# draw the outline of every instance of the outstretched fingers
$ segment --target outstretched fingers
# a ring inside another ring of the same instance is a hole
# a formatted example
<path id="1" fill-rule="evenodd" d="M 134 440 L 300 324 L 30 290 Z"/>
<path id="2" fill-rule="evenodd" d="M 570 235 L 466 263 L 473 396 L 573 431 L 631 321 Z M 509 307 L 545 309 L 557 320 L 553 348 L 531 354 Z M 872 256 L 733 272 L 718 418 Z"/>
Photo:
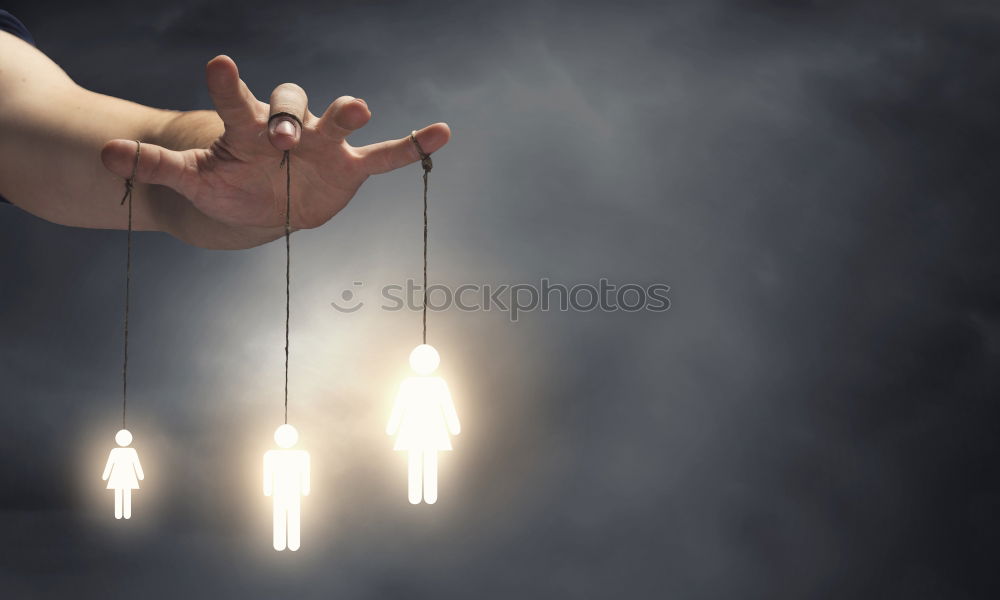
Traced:
<path id="1" fill-rule="evenodd" d="M 415 145 L 408 135 L 400 139 L 390 140 L 361 147 L 357 149 L 361 156 L 365 171 L 371 174 L 381 174 L 397 169 L 420 160 L 420 156 Z M 426 153 L 431 154 L 447 144 L 451 136 L 450 127 L 444 122 L 431 125 L 417 131 L 415 135 L 420 145 Z"/>
<path id="2" fill-rule="evenodd" d="M 101 159 L 106 168 L 119 177 L 126 178 L 131 176 L 135 167 L 135 182 L 164 185 L 170 187 L 185 196 L 190 198 L 193 194 L 197 177 L 197 165 L 192 151 L 179 152 L 141 141 L 138 164 L 136 160 L 136 140 L 114 139 L 105 144 L 101 152 Z"/>

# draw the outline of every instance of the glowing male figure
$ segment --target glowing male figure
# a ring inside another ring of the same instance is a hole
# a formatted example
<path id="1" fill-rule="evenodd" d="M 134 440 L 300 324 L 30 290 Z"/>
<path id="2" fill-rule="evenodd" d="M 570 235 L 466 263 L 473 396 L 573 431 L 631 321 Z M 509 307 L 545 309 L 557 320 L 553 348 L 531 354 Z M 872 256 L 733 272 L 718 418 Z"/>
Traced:
<path id="1" fill-rule="evenodd" d="M 298 442 L 298 431 L 290 424 L 283 424 L 276 429 L 274 438 L 281 450 L 272 449 L 265 453 L 263 463 L 263 492 L 265 496 L 273 496 L 273 548 L 278 551 L 288 550 L 297 551 L 300 546 L 300 504 L 301 496 L 310 494 L 310 458 L 308 452 L 301 450 L 290 450 Z"/>
<path id="2" fill-rule="evenodd" d="M 437 451 L 452 450 L 449 434 L 456 435 L 460 433 L 460 425 L 448 386 L 442 378 L 431 375 L 439 365 L 440 359 L 438 352 L 431 345 L 421 344 L 412 351 L 409 358 L 410 366 L 419 375 L 409 377 L 402 382 L 386 430 L 388 435 L 398 435 L 393 449 L 409 451 L 408 497 L 411 504 L 418 504 L 422 500 L 429 504 L 435 503 L 438 495 L 437 476 Z"/>
<path id="3" fill-rule="evenodd" d="M 139 488 L 138 480 L 145 479 L 135 448 L 127 447 L 132 441 L 134 436 L 126 429 L 120 429 L 115 436 L 115 441 L 121 447 L 113 448 L 110 452 L 107 464 L 101 478 L 108 481 L 106 489 L 115 489 L 115 519 L 131 519 L 131 490 Z"/>

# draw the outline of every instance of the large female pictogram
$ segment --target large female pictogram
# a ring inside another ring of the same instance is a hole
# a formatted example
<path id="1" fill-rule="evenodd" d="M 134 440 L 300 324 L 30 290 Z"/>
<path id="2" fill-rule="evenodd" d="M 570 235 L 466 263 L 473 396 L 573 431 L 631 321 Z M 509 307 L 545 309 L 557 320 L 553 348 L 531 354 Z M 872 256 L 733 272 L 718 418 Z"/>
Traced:
<path id="1" fill-rule="evenodd" d="M 438 498 L 437 473 L 438 451 L 452 451 L 450 436 L 460 434 L 460 425 L 447 383 L 441 377 L 431 376 L 441 361 L 436 349 L 427 344 L 421 344 L 411 352 L 409 362 L 417 376 L 410 376 L 402 382 L 386 429 L 387 435 L 397 435 L 394 450 L 409 451 L 408 497 L 411 504 L 418 504 L 422 500 L 428 504 L 434 504 Z"/>

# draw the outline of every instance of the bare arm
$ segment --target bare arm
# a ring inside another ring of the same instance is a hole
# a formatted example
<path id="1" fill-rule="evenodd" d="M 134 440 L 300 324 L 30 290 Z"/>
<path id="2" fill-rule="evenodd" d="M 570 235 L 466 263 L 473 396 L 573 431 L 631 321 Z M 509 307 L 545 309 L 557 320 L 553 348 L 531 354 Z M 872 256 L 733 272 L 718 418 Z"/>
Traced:
<path id="1" fill-rule="evenodd" d="M 267 126 L 270 105 L 256 100 L 240 77 L 234 61 L 221 55 L 206 65 L 206 81 L 216 109 L 184 112 L 159 109 L 89 91 L 74 83 L 63 70 L 35 47 L 5 32 L 0 32 L 0 194 L 30 213 L 59 224 L 95 228 L 126 228 L 128 212 L 118 203 L 135 158 L 135 139 L 143 142 L 133 201 L 135 229 L 166 232 L 195 246 L 232 249 L 251 247 L 280 237 L 284 231 L 284 170 L 279 166 L 283 149 L 294 150 L 292 229 L 319 227 L 344 207 L 367 177 L 412 163 L 420 158 L 406 137 L 361 147 L 350 147 L 345 138 L 372 117 L 366 103 L 349 96 L 339 97 L 320 118 L 308 111 L 305 92 L 293 84 L 281 84 L 270 100 L 301 118 L 301 127 L 291 120 L 285 130 Z M 416 133 L 428 153 L 439 148 L 451 137 L 446 123 L 433 124 Z"/>
<path id="2" fill-rule="evenodd" d="M 89 91 L 75 84 L 62 69 L 30 44 L 5 32 L 0 32 L 0 145 L 0 194 L 21 208 L 48 221 L 69 226 L 97 228 L 125 228 L 127 216 L 117 200 L 123 194 L 123 179 L 109 172 L 101 162 L 101 148 L 112 138 L 137 139 L 173 148 L 209 146 L 223 131 L 222 122 L 213 111 L 181 112 L 157 109 Z M 237 246 L 276 237 L 276 232 L 239 231 L 204 216 L 176 192 L 163 186 L 137 185 L 133 198 L 135 229 L 166 231 L 194 244 L 214 238 L 221 245 Z"/>

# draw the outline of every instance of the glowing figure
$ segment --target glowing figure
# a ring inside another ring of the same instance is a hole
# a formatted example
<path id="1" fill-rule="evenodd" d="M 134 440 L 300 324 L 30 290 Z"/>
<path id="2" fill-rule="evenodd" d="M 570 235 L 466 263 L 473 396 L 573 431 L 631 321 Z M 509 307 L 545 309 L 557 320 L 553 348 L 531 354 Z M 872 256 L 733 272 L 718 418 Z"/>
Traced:
<path id="1" fill-rule="evenodd" d="M 115 519 L 131 519 L 131 490 L 139 488 L 138 480 L 143 480 L 144 476 L 136 450 L 128 446 L 133 440 L 132 434 L 126 429 L 120 429 L 115 436 L 115 441 L 121 447 L 113 448 L 110 452 L 107 464 L 101 478 L 108 481 L 106 489 L 115 489 Z"/>
<path id="2" fill-rule="evenodd" d="M 437 451 L 452 450 L 449 434 L 456 435 L 460 433 L 460 424 L 447 384 L 441 377 L 431 376 L 440 363 L 439 354 L 431 345 L 421 344 L 412 351 L 409 358 L 410 366 L 419 375 L 409 377 L 402 382 L 386 430 L 388 435 L 398 435 L 393 449 L 409 451 L 408 496 L 410 504 L 419 504 L 422 500 L 429 504 L 435 503 L 438 495 L 437 476 Z"/>
<path id="3" fill-rule="evenodd" d="M 278 551 L 288 550 L 297 551 L 300 546 L 300 523 L 301 515 L 300 504 L 301 496 L 310 494 L 310 457 L 307 451 L 289 449 L 298 442 L 298 431 L 290 424 L 283 424 L 276 429 L 274 436 L 275 441 L 282 450 L 270 450 L 265 453 L 263 463 L 263 492 L 265 496 L 273 496 L 273 548 Z"/>

